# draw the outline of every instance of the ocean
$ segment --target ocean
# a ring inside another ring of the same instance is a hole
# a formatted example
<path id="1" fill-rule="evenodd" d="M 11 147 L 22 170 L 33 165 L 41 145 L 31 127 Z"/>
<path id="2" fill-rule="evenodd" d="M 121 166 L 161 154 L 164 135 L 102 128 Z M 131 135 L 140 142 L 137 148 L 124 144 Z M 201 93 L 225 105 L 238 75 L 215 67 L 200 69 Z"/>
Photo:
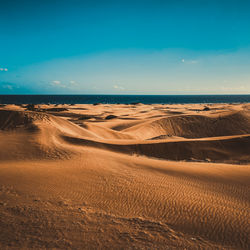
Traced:
<path id="1" fill-rule="evenodd" d="M 250 102 L 250 95 L 0 95 L 0 104 L 93 104 L 97 103 L 112 104 L 128 104 L 133 103 L 156 104 L 172 104 L 213 103 L 246 103 Z"/>

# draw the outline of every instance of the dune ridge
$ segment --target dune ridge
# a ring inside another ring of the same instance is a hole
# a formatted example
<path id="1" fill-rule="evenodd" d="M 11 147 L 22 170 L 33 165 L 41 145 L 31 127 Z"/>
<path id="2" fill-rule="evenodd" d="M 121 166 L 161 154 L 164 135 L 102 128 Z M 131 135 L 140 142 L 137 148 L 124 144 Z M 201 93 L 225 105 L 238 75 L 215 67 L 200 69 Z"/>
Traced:
<path id="1" fill-rule="evenodd" d="M 225 114 L 213 117 L 202 115 L 177 115 L 158 119 L 151 122 L 151 121 L 145 124 L 140 124 L 136 126 L 131 127 L 122 131 L 126 132 L 133 133 L 141 139 L 149 139 L 155 137 L 164 135 L 173 136 L 177 136 L 187 138 L 192 138 L 213 137 L 233 135 L 242 134 L 250 134 L 250 117 L 244 112 L 240 111 L 236 112 L 230 112 L 229 114 Z"/>

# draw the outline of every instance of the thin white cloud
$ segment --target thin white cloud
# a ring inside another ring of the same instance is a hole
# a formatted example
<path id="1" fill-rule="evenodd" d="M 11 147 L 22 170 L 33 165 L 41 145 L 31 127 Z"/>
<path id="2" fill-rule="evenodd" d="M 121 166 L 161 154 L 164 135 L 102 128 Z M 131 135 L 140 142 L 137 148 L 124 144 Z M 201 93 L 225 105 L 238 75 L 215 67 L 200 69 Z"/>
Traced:
<path id="1" fill-rule="evenodd" d="M 10 89 L 8 90 L 13 90 L 13 86 L 9 85 L 3 85 L 3 88 Z"/>
<path id="2" fill-rule="evenodd" d="M 125 90 L 125 88 L 121 86 L 115 85 L 112 87 L 118 90 Z"/>
<path id="3" fill-rule="evenodd" d="M 198 62 L 198 60 L 192 60 L 188 63 L 193 64 L 197 64 Z"/>
<path id="4" fill-rule="evenodd" d="M 182 63 L 189 64 L 196 64 L 200 61 L 196 60 L 187 60 L 183 58 L 181 61 Z"/>
<path id="5" fill-rule="evenodd" d="M 62 84 L 62 82 L 58 80 L 55 80 L 50 83 L 54 86 L 56 86 L 60 88 L 66 88 L 68 87 L 64 84 Z"/>
<path id="6" fill-rule="evenodd" d="M 221 88 L 221 90 L 233 91 L 242 90 L 246 90 L 247 88 L 247 86 L 243 85 L 239 85 L 241 86 L 223 86 L 219 87 Z"/>
<path id="7" fill-rule="evenodd" d="M 57 80 L 52 81 L 52 84 L 55 85 L 60 85 L 61 83 L 61 81 Z"/>
<path id="8" fill-rule="evenodd" d="M 72 85 L 78 85 L 78 83 L 76 81 L 72 80 L 68 82 Z"/>

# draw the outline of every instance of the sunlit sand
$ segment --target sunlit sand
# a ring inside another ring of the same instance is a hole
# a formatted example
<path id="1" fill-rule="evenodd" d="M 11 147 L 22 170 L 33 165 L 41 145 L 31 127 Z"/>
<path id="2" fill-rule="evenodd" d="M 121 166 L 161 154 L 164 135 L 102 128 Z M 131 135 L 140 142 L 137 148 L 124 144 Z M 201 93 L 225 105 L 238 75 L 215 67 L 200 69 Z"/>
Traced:
<path id="1" fill-rule="evenodd" d="M 98 105 L 39 105 L 32 111 L 26 110 L 25 106 L 7 105 L 0 108 L 0 249 L 25 248 L 71 248 L 75 249 L 88 248 L 126 249 L 131 248 L 176 249 L 245 249 L 249 248 L 250 168 L 250 104 L 225 104 L 147 105 L 102 104 Z"/>

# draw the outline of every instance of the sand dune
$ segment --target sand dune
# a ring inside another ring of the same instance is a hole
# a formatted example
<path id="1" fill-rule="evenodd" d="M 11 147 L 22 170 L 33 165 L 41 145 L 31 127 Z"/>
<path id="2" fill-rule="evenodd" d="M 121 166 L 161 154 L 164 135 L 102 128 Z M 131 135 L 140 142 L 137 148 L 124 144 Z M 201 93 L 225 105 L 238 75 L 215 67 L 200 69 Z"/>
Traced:
<path id="1" fill-rule="evenodd" d="M 225 104 L 209 105 L 209 109 L 204 110 L 204 105 L 139 105 L 57 105 L 41 105 L 37 111 L 28 111 L 22 106 L 8 105 L 0 108 L 0 249 L 31 248 L 39 249 L 54 248 L 95 249 L 99 248 L 118 249 L 134 248 L 139 249 L 248 249 L 250 244 L 249 238 L 250 180 L 250 104 Z"/>
<path id="2" fill-rule="evenodd" d="M 178 136 L 186 138 L 199 138 L 206 137 L 223 136 L 241 134 L 245 134 L 250 133 L 250 117 L 243 112 L 229 112 L 231 113 L 213 117 L 209 116 L 201 115 L 177 115 L 159 119 L 149 122 L 145 124 L 141 124 L 129 128 L 124 130 L 125 132 L 132 133 L 142 139 L 148 139 L 163 135 Z"/>
<path id="3" fill-rule="evenodd" d="M 0 145 L 1 149 L 0 154 L 0 160 L 4 161 L 8 160 L 41 159 L 62 159 L 69 158 L 71 154 L 76 154 L 76 150 L 73 150 L 65 144 L 62 143 L 60 139 L 62 134 L 70 136 L 83 136 L 86 138 L 98 138 L 97 136 L 89 131 L 78 126 L 62 118 L 52 116 L 45 113 L 25 111 L 18 111 L 0 110 L 0 127 L 2 131 L 0 134 Z"/>

